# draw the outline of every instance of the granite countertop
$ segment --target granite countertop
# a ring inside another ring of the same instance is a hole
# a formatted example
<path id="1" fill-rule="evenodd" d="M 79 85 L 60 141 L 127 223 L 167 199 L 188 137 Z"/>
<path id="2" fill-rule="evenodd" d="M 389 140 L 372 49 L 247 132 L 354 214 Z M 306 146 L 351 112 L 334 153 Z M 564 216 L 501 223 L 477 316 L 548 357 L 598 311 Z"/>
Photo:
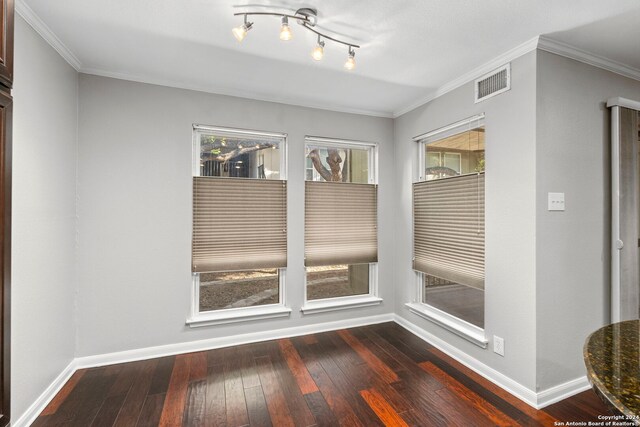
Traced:
<path id="1" fill-rule="evenodd" d="M 637 423 L 640 418 L 640 350 L 639 346 L 640 330 L 640 320 L 632 320 L 613 324 L 604 327 L 591 334 L 586 340 L 583 352 L 589 381 L 597 393 L 613 411 L 626 416 Z"/>

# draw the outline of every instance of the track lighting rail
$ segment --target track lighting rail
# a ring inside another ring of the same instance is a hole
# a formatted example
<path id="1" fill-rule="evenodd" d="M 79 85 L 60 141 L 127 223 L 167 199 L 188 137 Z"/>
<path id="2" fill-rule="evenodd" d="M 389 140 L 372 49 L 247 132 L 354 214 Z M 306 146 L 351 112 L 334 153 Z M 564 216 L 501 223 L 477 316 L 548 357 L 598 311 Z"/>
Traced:
<path id="1" fill-rule="evenodd" d="M 253 16 L 274 16 L 282 18 L 282 25 L 280 35 L 280 40 L 287 41 L 292 38 L 292 34 L 289 24 L 288 18 L 296 20 L 299 25 L 310 31 L 318 36 L 317 44 L 312 53 L 313 59 L 317 61 L 322 60 L 324 53 L 325 39 L 348 47 L 348 58 L 345 67 L 348 71 L 355 68 L 355 49 L 360 48 L 360 45 L 342 40 L 328 35 L 314 28 L 317 22 L 317 10 L 309 8 L 300 8 L 293 14 L 274 12 L 262 12 L 258 11 L 252 12 L 240 12 L 234 13 L 234 16 L 243 16 L 244 20 L 243 24 L 233 29 L 233 34 L 240 43 L 245 38 L 249 30 L 253 29 L 253 22 L 248 22 L 248 17 Z"/>

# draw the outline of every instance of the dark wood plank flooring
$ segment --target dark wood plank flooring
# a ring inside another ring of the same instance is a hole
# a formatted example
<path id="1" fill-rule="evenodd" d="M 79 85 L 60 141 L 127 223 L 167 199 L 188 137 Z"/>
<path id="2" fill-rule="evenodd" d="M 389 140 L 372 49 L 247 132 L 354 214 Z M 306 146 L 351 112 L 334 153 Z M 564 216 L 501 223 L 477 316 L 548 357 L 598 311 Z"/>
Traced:
<path id="1" fill-rule="evenodd" d="M 607 414 L 606 408 L 591 390 L 537 411 L 394 323 L 376 325 L 161 358 L 77 371 L 35 422 L 34 426 L 257 426 L 551 426 L 557 421 L 597 421 L 598 414 Z"/>

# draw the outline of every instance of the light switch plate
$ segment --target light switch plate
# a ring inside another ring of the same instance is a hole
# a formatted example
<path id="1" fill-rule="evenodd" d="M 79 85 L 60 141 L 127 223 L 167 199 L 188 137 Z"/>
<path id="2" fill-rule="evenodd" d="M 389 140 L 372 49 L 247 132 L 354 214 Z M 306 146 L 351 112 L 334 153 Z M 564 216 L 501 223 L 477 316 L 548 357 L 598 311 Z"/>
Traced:
<path id="1" fill-rule="evenodd" d="M 493 344 L 494 346 L 493 351 L 497 354 L 504 357 L 504 339 L 500 337 L 494 335 L 493 338 Z"/>
<path id="2" fill-rule="evenodd" d="M 565 211 L 565 193 L 556 193 L 548 192 L 548 211 Z"/>

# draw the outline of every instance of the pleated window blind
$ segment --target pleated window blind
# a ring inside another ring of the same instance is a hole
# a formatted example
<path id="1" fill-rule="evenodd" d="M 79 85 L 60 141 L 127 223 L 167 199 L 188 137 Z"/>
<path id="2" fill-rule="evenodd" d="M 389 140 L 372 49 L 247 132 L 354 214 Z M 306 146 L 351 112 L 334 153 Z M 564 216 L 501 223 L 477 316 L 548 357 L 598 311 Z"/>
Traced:
<path id="1" fill-rule="evenodd" d="M 360 264 L 377 262 L 377 184 L 361 184 L 338 182 L 322 182 L 306 181 L 305 189 L 305 267 L 342 264 Z"/>
<path id="2" fill-rule="evenodd" d="M 452 282 L 484 290 L 485 220 L 485 162 L 484 113 L 461 121 L 413 138 L 420 143 L 421 167 L 421 181 L 413 184 L 414 251 L 413 268 L 436 282 Z M 447 155 L 452 158 L 455 154 L 457 160 L 454 167 L 446 162 Z M 437 164 L 430 163 L 437 155 L 446 160 Z"/>
<path id="3" fill-rule="evenodd" d="M 413 187 L 414 243 L 414 254 L 413 269 L 446 280 L 480 289 L 484 289 L 485 196 L 484 172 L 415 183 Z"/>
<path id="4" fill-rule="evenodd" d="M 286 181 L 234 178 L 202 177 L 194 176 L 193 181 L 193 227 L 192 250 L 192 269 L 194 273 L 222 271 L 247 270 L 265 268 L 284 268 L 287 263 L 287 214 Z"/>

